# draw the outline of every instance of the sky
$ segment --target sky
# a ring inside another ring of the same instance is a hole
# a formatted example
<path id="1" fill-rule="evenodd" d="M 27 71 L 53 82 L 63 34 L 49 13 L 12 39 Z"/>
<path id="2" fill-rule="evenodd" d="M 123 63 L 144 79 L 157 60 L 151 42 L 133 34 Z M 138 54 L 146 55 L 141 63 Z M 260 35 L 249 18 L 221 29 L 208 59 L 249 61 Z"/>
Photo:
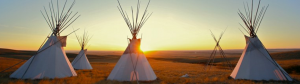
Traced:
<path id="1" fill-rule="evenodd" d="M 223 49 L 243 49 L 246 45 L 244 37 L 238 28 L 242 27 L 238 24 L 242 22 L 237 13 L 239 9 L 243 10 L 243 3 L 246 2 L 250 3 L 252 0 L 151 0 L 148 11 L 153 13 L 149 19 L 139 32 L 138 38 L 142 38 L 141 49 L 145 51 L 150 50 L 210 50 L 214 48 L 215 43 L 211 35 L 210 30 L 218 37 L 227 27 L 227 29 L 221 40 L 220 44 Z M 60 35 L 66 35 L 73 31 L 73 28 L 81 28 L 75 33 L 82 36 L 84 30 L 88 31 L 88 34 L 93 36 L 89 43 L 88 50 L 103 51 L 124 51 L 128 43 L 127 38 L 132 38 L 130 32 L 117 8 L 118 4 L 116 0 L 77 0 L 75 5 L 71 11 L 77 11 L 81 16 L 67 29 Z M 22 50 L 37 50 L 51 31 L 39 10 L 43 10 L 43 6 L 47 7 L 50 0 L 0 0 L 0 48 L 6 48 Z M 265 47 L 270 49 L 283 48 L 300 48 L 300 41 L 299 37 L 300 25 L 300 0 L 262 0 L 261 5 L 263 6 L 270 5 L 267 11 L 257 34 L 259 38 L 265 46 Z M 74 33 L 67 38 L 67 46 L 64 50 L 81 50 Z M 136 7 L 137 0 L 120 0 L 124 10 L 129 11 L 131 6 Z M 149 0 L 141 0 L 141 9 L 144 9 L 148 1 Z M 65 0 L 59 0 L 60 6 L 62 6 Z M 254 0 L 255 6 L 258 2 L 258 0 Z M 74 0 L 67 0 L 70 2 Z"/>

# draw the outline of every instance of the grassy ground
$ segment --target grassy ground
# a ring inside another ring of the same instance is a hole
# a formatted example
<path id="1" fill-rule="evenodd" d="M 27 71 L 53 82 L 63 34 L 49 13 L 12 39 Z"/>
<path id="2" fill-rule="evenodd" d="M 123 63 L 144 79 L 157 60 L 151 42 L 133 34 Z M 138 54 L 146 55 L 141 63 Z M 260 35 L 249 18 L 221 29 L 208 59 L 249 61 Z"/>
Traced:
<path id="1" fill-rule="evenodd" d="M 146 53 L 147 58 L 153 69 L 158 78 L 157 80 L 148 82 L 140 82 L 138 83 L 147 84 L 184 84 L 209 83 L 220 84 L 218 83 L 243 84 L 266 83 L 290 83 L 299 84 L 300 82 L 296 81 L 292 82 L 265 81 L 236 80 L 230 79 L 229 76 L 232 70 L 223 69 L 221 58 L 216 60 L 220 60 L 215 64 L 219 66 L 213 66 L 211 70 L 207 71 L 203 70 L 205 64 L 201 64 L 206 62 L 207 57 L 205 57 L 189 53 L 179 54 L 183 56 L 172 56 L 169 54 L 159 54 L 162 55 L 167 55 L 165 56 L 154 57 L 158 55 L 151 53 Z M 14 83 L 19 84 L 47 84 L 60 83 L 58 84 L 67 83 L 88 84 L 92 83 L 101 84 L 119 84 L 123 83 L 128 84 L 136 84 L 136 81 L 130 82 L 122 82 L 106 80 L 106 79 L 116 63 L 120 56 L 92 56 L 88 55 L 88 57 L 91 61 L 91 64 L 94 69 L 92 70 L 76 70 L 78 76 L 74 77 L 70 77 L 58 79 L 52 79 L 32 80 L 28 80 L 10 79 L 9 75 L 24 63 L 24 62 L 8 70 L 4 73 L 0 73 L 0 83 L 7 84 L 5 83 L 12 84 Z M 298 59 L 300 51 L 294 51 L 291 52 L 272 53 L 273 58 L 284 68 L 285 68 L 294 79 L 300 80 L 299 65 L 300 59 Z M 1 71 L 10 66 L 25 59 L 26 57 L 30 57 L 31 54 L 26 53 L 18 51 L 10 53 L 3 53 L 3 50 L 0 54 L 0 71 Z M 237 63 L 239 55 L 231 55 L 230 58 L 232 63 Z M 185 74 L 187 74 L 191 77 L 185 78 L 180 77 Z M 68 54 L 68 57 L 72 60 L 74 56 Z M 285 54 L 289 54 L 288 58 L 284 58 Z M 22 53 L 17 55 L 13 53 Z"/>

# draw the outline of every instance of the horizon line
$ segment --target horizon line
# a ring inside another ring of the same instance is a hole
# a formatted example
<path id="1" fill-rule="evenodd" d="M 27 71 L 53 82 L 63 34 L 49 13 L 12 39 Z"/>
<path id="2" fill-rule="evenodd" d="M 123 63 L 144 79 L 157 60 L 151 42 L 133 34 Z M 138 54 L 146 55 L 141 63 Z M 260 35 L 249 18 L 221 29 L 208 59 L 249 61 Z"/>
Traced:
<path id="1" fill-rule="evenodd" d="M 148 52 L 151 51 L 149 52 L 154 51 L 210 51 L 208 50 L 147 50 L 143 52 Z M 285 50 L 294 49 L 295 50 L 300 49 L 300 48 L 266 48 L 269 50 L 274 50 L 278 49 Z M 117 52 L 118 51 L 126 51 L 124 50 L 87 50 L 90 51 L 105 51 L 103 52 L 113 51 Z M 26 50 L 18 49 L 4 48 L 0 48 L 1 49 L 8 49 L 13 50 L 28 51 L 38 51 L 36 50 Z M 80 49 L 78 50 L 64 50 L 69 52 L 76 51 L 80 51 Z M 244 50 L 242 49 L 222 49 L 225 50 Z"/>

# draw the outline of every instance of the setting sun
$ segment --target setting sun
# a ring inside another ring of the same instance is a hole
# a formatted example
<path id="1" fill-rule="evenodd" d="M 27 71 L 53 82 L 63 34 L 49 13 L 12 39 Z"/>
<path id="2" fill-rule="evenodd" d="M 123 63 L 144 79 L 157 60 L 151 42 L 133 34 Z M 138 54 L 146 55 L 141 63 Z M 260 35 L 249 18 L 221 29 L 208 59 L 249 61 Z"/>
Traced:
<path id="1" fill-rule="evenodd" d="M 141 50 L 144 51 L 149 51 L 154 49 L 151 49 L 151 47 L 145 44 L 142 44 L 140 47 Z"/>
<path id="2" fill-rule="evenodd" d="M 149 12 L 153 12 L 152 16 L 147 21 L 141 29 L 137 38 L 143 38 L 141 46 L 141 49 L 145 51 L 150 50 L 206 50 L 213 49 L 214 41 L 211 36 L 209 30 L 211 30 L 218 36 L 228 25 L 228 28 L 220 42 L 224 49 L 243 49 L 245 44 L 244 38 L 242 34 L 237 28 L 241 28 L 238 23 L 242 21 L 237 16 L 237 8 L 243 8 L 243 4 L 236 4 L 239 3 L 243 3 L 243 1 L 207 1 L 195 0 L 187 1 L 183 0 L 173 1 L 155 0 L 149 5 Z M 105 51 L 124 50 L 127 46 L 128 42 L 125 40 L 128 38 L 132 38 L 130 31 L 127 26 L 125 21 L 116 7 L 118 5 L 115 0 L 99 1 L 78 1 L 74 7 L 74 11 L 78 12 L 81 16 L 60 35 L 66 35 L 73 31 L 72 27 L 76 28 L 80 28 L 76 33 L 80 35 L 84 30 L 88 31 L 90 35 L 93 35 L 90 44 L 89 50 L 98 50 Z M 43 10 L 43 6 L 47 6 L 49 0 L 45 0 L 41 1 L 22 1 L 18 2 L 10 1 L 1 1 L 1 3 L 16 4 L 21 7 L 15 7 L 15 5 L 0 5 L 0 11 L 6 11 L 1 13 L 0 30 L 0 47 L 5 48 L 28 50 L 37 50 L 46 37 L 51 31 L 39 11 Z M 300 31 L 299 24 L 299 16 L 300 12 L 292 11 L 293 10 L 297 10 L 292 8 L 296 8 L 286 4 L 297 4 L 290 2 L 279 1 L 275 2 L 269 2 L 271 7 L 266 14 L 258 33 L 264 44 L 268 48 L 299 48 L 300 39 L 296 39 L 299 35 L 298 31 Z M 67 46 L 64 50 L 76 50 L 80 48 L 74 34 L 71 34 L 67 40 Z M 123 10 L 131 11 L 131 6 L 135 7 L 136 0 L 131 0 L 125 1 L 121 1 L 124 5 Z M 271 4 L 284 3 L 284 6 L 271 5 Z M 142 10 L 146 4 L 146 1 L 141 4 Z M 18 4 L 23 2 L 27 4 Z M 207 9 L 206 7 L 211 7 L 211 9 Z M 282 10 L 284 9 L 292 9 L 290 10 Z M 278 11 L 282 11 L 282 13 L 278 13 Z M 268 30 L 272 28 L 272 32 Z M 283 21 L 287 24 L 282 24 Z M 285 15 L 280 15 L 284 13 Z"/>

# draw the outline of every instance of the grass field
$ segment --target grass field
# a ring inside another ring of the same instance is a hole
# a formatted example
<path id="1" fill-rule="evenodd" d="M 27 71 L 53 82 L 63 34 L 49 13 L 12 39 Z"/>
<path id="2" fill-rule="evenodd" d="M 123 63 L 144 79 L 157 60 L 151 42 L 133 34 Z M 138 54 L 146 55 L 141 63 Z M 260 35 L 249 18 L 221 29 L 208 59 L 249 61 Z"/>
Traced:
<path id="1" fill-rule="evenodd" d="M 261 81 L 239 80 L 234 80 L 229 78 L 231 71 L 225 68 L 222 64 L 223 60 L 218 57 L 216 59 L 216 63 L 211 70 L 207 71 L 203 70 L 206 62 L 211 51 L 174 51 L 153 51 L 151 52 L 145 52 L 149 62 L 158 78 L 158 79 L 154 81 L 140 82 L 138 83 L 147 84 L 181 84 L 212 83 L 216 84 L 223 83 L 243 84 L 264 83 L 290 83 L 299 84 L 300 76 L 300 51 L 277 51 L 272 52 L 272 56 L 291 76 L 295 81 L 291 82 L 273 81 Z M 129 84 L 135 84 L 137 81 L 129 82 L 122 82 L 106 80 L 106 79 L 116 63 L 122 53 L 115 54 L 101 54 L 97 55 L 97 54 L 88 55 L 88 57 L 94 70 L 76 70 L 78 76 L 74 77 L 70 77 L 58 79 L 27 80 L 11 79 L 8 76 L 21 66 L 24 62 L 0 74 L 0 83 L 7 84 L 5 83 L 11 84 L 15 83 L 20 84 L 49 84 L 58 83 L 60 84 L 65 83 L 69 83 L 86 84 L 90 83 L 107 84 L 118 84 L 122 83 Z M 21 51 L 4 49 L 0 49 L 0 71 L 1 71 L 23 60 L 27 60 L 35 52 L 29 51 Z M 235 65 L 239 58 L 241 52 L 225 51 L 232 64 Z M 71 54 L 67 54 L 71 62 L 77 54 Z M 182 78 L 181 76 L 188 73 L 189 77 L 187 78 Z"/>

